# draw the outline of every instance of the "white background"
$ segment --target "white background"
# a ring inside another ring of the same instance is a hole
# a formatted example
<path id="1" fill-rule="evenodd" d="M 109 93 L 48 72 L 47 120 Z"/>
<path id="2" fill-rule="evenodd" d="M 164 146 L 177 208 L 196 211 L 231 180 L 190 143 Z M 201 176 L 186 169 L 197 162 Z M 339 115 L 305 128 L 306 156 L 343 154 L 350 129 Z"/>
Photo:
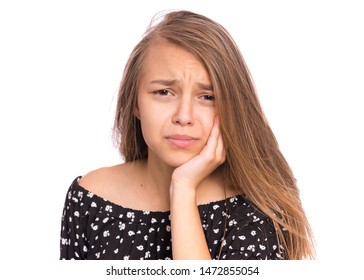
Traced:
<path id="1" fill-rule="evenodd" d="M 296 176 L 301 192 L 301 198 L 316 237 L 318 258 L 324 261 L 355 261 L 363 256 L 363 204 L 360 191 L 363 187 L 363 146 L 364 45 L 363 41 L 364 11 L 359 1 L 167 1 L 0 1 L 0 115 L 1 233 L 1 254 L 11 259 L 50 260 L 59 258 L 59 235 L 62 209 L 67 189 L 74 178 L 98 167 L 120 163 L 120 159 L 112 144 L 110 136 L 117 89 L 127 57 L 144 32 L 152 17 L 159 11 L 169 9 L 186 9 L 206 15 L 226 27 L 238 44 L 252 73 L 263 108 L 282 149 Z"/>

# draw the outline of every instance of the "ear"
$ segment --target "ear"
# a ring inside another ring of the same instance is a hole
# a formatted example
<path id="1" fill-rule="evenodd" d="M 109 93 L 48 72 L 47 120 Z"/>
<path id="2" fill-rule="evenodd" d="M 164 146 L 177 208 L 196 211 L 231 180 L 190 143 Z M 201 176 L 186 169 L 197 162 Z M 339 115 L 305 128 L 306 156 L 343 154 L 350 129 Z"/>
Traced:
<path id="1" fill-rule="evenodd" d="M 135 107 L 133 114 L 136 118 L 140 119 L 140 115 L 139 108 L 137 107 Z"/>

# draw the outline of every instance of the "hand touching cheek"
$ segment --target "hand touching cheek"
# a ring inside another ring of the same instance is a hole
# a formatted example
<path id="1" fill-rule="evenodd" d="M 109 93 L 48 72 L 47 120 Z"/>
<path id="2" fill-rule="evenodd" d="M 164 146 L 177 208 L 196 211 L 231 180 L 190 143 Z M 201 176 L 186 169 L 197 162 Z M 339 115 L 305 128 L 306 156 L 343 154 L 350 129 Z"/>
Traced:
<path id="1" fill-rule="evenodd" d="M 215 116 L 214 124 L 211 130 L 210 135 L 205 146 L 203 148 L 200 153 L 182 165 L 175 169 L 172 175 L 172 182 L 171 187 L 176 188 L 174 187 L 180 186 L 183 188 L 189 188 L 195 191 L 202 180 L 208 176 L 220 165 L 225 161 L 226 156 L 224 147 L 222 139 L 219 128 L 219 121 L 217 116 Z"/>

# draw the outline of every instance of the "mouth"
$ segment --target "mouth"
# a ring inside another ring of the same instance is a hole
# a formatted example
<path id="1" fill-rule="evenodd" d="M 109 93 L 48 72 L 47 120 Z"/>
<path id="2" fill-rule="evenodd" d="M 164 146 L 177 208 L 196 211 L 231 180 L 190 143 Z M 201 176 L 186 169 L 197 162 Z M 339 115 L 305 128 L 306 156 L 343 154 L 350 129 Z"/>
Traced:
<path id="1" fill-rule="evenodd" d="M 169 143 L 176 147 L 181 148 L 186 148 L 193 145 L 198 139 L 198 138 L 187 135 L 173 134 L 175 135 L 170 135 L 166 137 L 165 137 Z"/>

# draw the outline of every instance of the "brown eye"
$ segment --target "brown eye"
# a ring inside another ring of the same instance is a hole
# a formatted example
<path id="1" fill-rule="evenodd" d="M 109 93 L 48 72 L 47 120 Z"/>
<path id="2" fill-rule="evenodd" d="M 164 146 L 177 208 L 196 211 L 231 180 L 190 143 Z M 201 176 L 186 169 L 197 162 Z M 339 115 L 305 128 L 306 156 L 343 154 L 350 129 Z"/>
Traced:
<path id="1" fill-rule="evenodd" d="M 214 95 L 204 95 L 201 97 L 205 100 L 210 101 L 215 101 L 215 99 Z"/>
<path id="2" fill-rule="evenodd" d="M 170 91 L 163 89 L 162 90 L 158 90 L 153 92 L 154 94 L 163 95 L 161 96 L 166 96 L 170 94 Z"/>

